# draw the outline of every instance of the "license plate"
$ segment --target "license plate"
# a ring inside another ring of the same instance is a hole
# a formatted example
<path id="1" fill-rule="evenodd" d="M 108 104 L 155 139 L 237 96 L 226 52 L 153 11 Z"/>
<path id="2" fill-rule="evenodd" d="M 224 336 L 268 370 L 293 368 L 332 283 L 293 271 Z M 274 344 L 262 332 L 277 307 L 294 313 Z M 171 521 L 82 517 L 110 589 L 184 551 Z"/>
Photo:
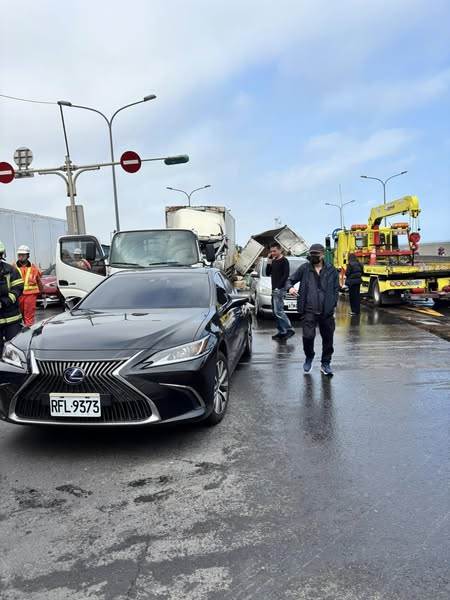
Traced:
<path id="1" fill-rule="evenodd" d="M 50 415 L 56 417 L 101 417 L 101 407 L 100 394 L 60 394 L 52 393 L 50 396 Z"/>
<path id="2" fill-rule="evenodd" d="M 297 302 L 295 301 L 287 301 L 286 304 L 287 310 L 296 310 L 297 306 Z"/>

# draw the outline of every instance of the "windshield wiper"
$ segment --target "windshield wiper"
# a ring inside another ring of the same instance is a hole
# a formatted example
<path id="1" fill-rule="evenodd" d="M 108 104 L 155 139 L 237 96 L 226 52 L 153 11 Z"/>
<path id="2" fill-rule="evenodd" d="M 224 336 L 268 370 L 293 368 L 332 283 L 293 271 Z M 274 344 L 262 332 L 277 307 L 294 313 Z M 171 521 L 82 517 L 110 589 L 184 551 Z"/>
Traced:
<path id="1" fill-rule="evenodd" d="M 148 263 L 148 266 L 190 266 L 183 263 L 182 263 L 175 261 L 165 261 L 161 262 L 156 262 Z"/>
<path id="2" fill-rule="evenodd" d="M 144 266 L 140 264 L 136 263 L 122 262 L 114 262 L 109 264 L 112 267 L 131 267 L 144 268 Z"/>

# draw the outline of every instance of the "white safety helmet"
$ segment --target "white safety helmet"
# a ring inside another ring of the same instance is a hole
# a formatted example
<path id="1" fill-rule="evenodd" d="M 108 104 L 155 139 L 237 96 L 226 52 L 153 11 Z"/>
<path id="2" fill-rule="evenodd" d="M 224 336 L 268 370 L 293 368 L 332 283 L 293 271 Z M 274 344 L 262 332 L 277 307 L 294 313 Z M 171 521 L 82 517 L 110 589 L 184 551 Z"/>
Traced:
<path id="1" fill-rule="evenodd" d="M 29 256 L 31 252 L 29 247 L 25 245 L 22 245 L 18 247 L 17 251 L 17 255 L 24 254 L 28 254 Z"/>
<path id="2" fill-rule="evenodd" d="M 75 250 L 74 248 L 73 255 L 75 256 L 77 255 L 82 256 L 82 252 L 80 248 L 76 248 Z"/>

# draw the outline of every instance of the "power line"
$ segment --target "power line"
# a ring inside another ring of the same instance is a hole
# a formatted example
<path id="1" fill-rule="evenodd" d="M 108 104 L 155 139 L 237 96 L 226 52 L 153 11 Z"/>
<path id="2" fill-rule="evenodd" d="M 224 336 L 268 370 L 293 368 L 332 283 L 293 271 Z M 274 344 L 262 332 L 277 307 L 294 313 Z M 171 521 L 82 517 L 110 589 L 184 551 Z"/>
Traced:
<path id="1" fill-rule="evenodd" d="M 46 101 L 35 100 L 23 98 L 16 97 L 3 94 L 0 94 L 0 97 L 8 99 L 13 100 L 31 103 L 44 104 L 53 105 L 57 105 L 57 103 L 56 102 Z"/>

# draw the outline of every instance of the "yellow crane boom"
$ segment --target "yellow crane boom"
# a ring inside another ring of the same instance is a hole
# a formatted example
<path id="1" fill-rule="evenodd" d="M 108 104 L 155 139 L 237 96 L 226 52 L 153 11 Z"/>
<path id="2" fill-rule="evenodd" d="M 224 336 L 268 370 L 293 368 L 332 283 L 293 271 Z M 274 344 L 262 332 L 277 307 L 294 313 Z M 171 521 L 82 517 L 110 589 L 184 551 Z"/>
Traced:
<path id="1" fill-rule="evenodd" d="M 380 225 L 383 218 L 399 214 L 409 214 L 412 218 L 417 218 L 421 210 L 419 206 L 419 201 L 417 196 L 405 196 L 401 198 L 385 205 L 381 205 L 372 209 L 368 221 L 368 228 L 371 229 Z"/>

